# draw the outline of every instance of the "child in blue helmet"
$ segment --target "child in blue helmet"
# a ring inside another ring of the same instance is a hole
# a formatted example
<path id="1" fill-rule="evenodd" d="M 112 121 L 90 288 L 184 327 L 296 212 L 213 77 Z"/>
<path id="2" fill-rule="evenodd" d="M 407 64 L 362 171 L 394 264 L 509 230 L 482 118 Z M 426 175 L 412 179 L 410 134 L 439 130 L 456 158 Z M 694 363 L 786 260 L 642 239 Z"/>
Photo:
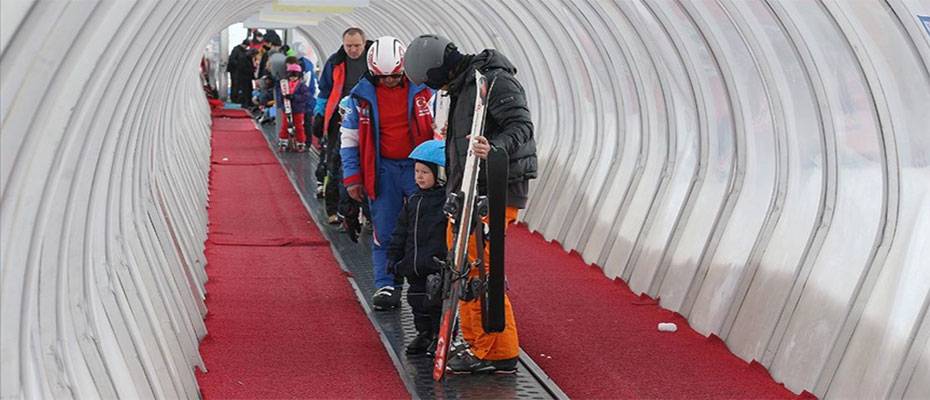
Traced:
<path id="1" fill-rule="evenodd" d="M 419 190 L 407 199 L 399 216 L 388 247 L 388 268 L 393 270 L 395 275 L 406 277 L 409 285 L 406 299 L 413 312 L 415 326 L 418 333 L 415 339 L 406 346 L 407 355 L 428 354 L 434 347 L 441 316 L 441 299 L 439 294 L 427 296 L 427 282 L 431 281 L 430 288 L 439 288 L 432 284 L 442 282 L 439 278 L 440 267 L 433 258 L 445 259 L 447 251 L 446 239 L 447 219 L 442 210 L 446 197 L 444 185 L 445 181 L 445 142 L 441 140 L 429 140 L 416 147 L 408 158 L 415 160 L 415 180 Z"/>

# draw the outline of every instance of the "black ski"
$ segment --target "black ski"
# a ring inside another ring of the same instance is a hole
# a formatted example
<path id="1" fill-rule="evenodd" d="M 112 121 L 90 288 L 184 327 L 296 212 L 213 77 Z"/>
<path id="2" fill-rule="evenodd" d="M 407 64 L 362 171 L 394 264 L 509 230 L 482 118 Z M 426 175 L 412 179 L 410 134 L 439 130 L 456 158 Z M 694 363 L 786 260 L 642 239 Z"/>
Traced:
<path id="1" fill-rule="evenodd" d="M 505 327 L 505 316 L 504 305 L 505 283 L 504 265 L 505 257 L 504 249 L 505 240 L 506 210 L 509 158 L 505 150 L 492 148 L 487 160 L 485 170 L 487 190 L 489 221 L 488 243 L 489 247 L 490 259 L 485 261 L 489 267 L 485 296 L 482 300 L 482 319 L 484 330 L 488 332 L 502 332 Z"/>

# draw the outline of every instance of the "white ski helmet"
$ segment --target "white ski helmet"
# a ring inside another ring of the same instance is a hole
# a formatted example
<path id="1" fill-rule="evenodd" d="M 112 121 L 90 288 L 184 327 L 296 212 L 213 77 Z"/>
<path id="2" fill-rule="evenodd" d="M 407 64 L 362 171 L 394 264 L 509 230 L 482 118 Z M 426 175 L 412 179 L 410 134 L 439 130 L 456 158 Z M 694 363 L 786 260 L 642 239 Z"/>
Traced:
<path id="1" fill-rule="evenodd" d="M 407 48 L 401 41 L 394 37 L 388 36 L 382 36 L 373 42 L 368 51 L 367 56 L 367 60 L 368 68 L 372 75 L 377 76 L 382 76 L 403 74 L 404 70 L 404 54 Z"/>

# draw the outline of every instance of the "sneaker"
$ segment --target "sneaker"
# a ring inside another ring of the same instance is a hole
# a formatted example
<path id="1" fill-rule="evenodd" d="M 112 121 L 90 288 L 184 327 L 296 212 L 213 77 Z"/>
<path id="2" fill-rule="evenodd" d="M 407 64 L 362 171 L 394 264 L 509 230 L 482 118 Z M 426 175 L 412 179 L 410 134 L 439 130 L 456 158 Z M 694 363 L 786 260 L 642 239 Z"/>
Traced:
<path id="1" fill-rule="evenodd" d="M 376 291 L 372 298 L 372 302 L 375 310 L 381 311 L 384 310 L 388 310 L 396 308 L 400 306 L 401 294 L 401 290 L 397 290 L 392 286 L 385 286 Z"/>
<path id="2" fill-rule="evenodd" d="M 306 147 L 304 143 L 298 143 L 296 146 L 296 151 L 298 152 L 302 152 L 306 151 Z"/>
<path id="3" fill-rule="evenodd" d="M 339 216 L 335 214 L 328 216 L 328 221 L 327 219 L 328 224 L 332 225 L 336 225 L 341 223 L 341 220 Z"/>
<path id="4" fill-rule="evenodd" d="M 447 366 L 447 370 L 455 374 L 480 374 L 484 373 L 488 374 L 492 373 L 499 374 L 514 374 L 517 370 L 517 358 L 501 360 L 482 360 L 477 358 L 470 350 L 466 350 L 450 360 Z"/>
<path id="5" fill-rule="evenodd" d="M 421 332 L 416 336 L 412 342 L 407 345 L 405 352 L 408 355 L 413 355 L 428 354 L 428 350 L 431 345 L 435 346 L 434 345 L 433 335 L 425 332 Z"/>
<path id="6" fill-rule="evenodd" d="M 283 150 L 284 149 L 286 149 L 288 145 L 288 141 L 285 139 L 279 139 L 278 142 L 278 147 Z"/>

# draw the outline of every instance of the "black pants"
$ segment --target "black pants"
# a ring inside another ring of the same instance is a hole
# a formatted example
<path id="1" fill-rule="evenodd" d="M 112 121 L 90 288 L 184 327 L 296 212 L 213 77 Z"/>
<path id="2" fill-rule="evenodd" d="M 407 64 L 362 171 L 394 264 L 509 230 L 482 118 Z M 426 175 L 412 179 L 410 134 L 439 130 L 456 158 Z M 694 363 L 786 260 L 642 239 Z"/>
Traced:
<path id="1" fill-rule="evenodd" d="M 426 276 L 408 276 L 407 280 L 410 285 L 408 289 L 406 299 L 408 303 L 413 311 L 414 319 L 414 324 L 418 333 L 434 335 L 438 334 L 442 310 L 441 305 L 437 306 L 430 306 L 426 304 Z"/>
<path id="2" fill-rule="evenodd" d="M 342 169 L 340 152 L 341 142 L 340 134 L 341 122 L 335 114 L 326 133 L 325 160 L 328 183 L 324 189 L 324 197 L 325 207 L 328 215 L 336 215 L 340 210 L 340 204 L 351 199 L 342 200 L 348 197 L 342 182 Z"/>
<path id="3" fill-rule="evenodd" d="M 251 103 L 251 82 L 248 76 L 243 76 L 231 75 L 231 98 L 232 102 L 240 104 L 244 107 L 248 107 Z"/>

